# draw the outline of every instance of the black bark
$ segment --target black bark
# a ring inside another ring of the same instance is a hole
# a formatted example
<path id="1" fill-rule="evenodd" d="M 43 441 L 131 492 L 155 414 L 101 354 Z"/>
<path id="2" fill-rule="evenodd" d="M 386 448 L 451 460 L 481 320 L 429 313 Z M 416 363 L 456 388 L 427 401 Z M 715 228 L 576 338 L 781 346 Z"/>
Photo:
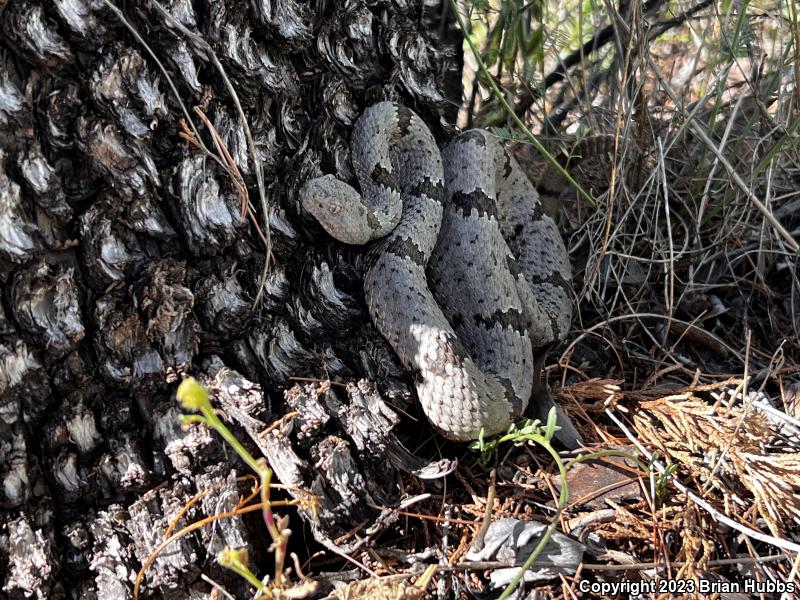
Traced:
<path id="1" fill-rule="evenodd" d="M 446 471 L 453 465 L 416 459 L 390 432 L 399 418 L 386 402 L 413 412 L 410 381 L 368 320 L 361 293 L 361 251 L 336 245 L 298 209 L 296 190 L 308 176 L 324 171 L 350 178 L 348 139 L 353 121 L 367 105 L 388 97 L 414 107 L 441 137 L 448 133 L 445 114 L 459 98 L 460 48 L 451 28 L 440 24 L 441 7 L 425 8 L 420 0 L 347 0 L 307 4 L 290 0 L 165 1 L 166 18 L 155 1 L 116 2 L 116 11 L 104 0 L 0 0 L 0 491 L 0 596 L 11 598 L 130 598 L 136 573 L 184 505 L 201 490 L 213 491 L 180 519 L 183 525 L 229 509 L 248 488 L 235 480 L 247 469 L 216 436 L 201 428 L 181 429 L 174 392 L 183 375 L 193 374 L 208 384 L 236 432 L 273 464 L 280 480 L 320 496 L 319 517 L 305 519 L 322 545 L 355 527 L 358 535 L 342 546 L 351 550 L 390 524 L 393 515 L 374 506 L 397 505 L 396 474 L 400 469 L 423 477 Z M 246 587 L 213 563 L 223 545 L 267 548 L 264 525 L 237 518 L 218 523 L 176 543 L 148 569 L 142 590 L 145 597 L 189 598 L 208 591 L 202 572 L 242 595 Z M 243 219 L 237 178 L 185 136 L 189 116 L 208 149 L 216 146 L 193 106 L 206 115 L 239 170 L 262 232 L 265 219 L 258 200 L 255 169 L 263 170 L 273 254 L 261 305 L 253 306 L 267 250 L 254 225 Z M 229 78 L 253 136 L 257 161 L 249 151 L 246 133 L 225 79 Z M 349 386 L 294 385 L 294 376 L 338 380 Z M 269 573 L 267 552 L 254 552 L 257 573 Z M 291 410 L 299 415 L 270 430 L 268 425 Z M 431 431 L 416 425 L 413 439 L 425 439 Z M 219 59 L 223 73 L 199 39 L 204 40 Z M 436 38 L 451 40 L 447 51 L 431 41 Z"/>

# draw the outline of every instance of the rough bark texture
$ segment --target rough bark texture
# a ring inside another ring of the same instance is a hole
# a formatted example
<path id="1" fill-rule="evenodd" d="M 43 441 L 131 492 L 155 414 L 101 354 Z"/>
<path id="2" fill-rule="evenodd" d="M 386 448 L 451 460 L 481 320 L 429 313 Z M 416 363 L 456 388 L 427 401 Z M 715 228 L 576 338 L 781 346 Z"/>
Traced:
<path id="1" fill-rule="evenodd" d="M 262 305 L 253 307 L 266 250 L 254 227 L 240 218 L 240 195 L 225 169 L 183 138 L 181 98 L 209 149 L 215 145 L 192 106 L 206 114 L 241 172 L 262 229 L 253 159 L 232 96 L 206 50 L 145 0 L 117 4 L 169 75 L 104 0 L 0 1 L 0 515 L 0 596 L 11 598 L 130 598 L 136 573 L 184 505 L 199 491 L 214 490 L 178 521 L 183 525 L 229 509 L 248 488 L 235 480 L 245 470 L 216 436 L 197 426 L 182 431 L 174 398 L 176 382 L 191 373 L 208 383 L 238 433 L 271 460 L 281 480 L 321 496 L 319 519 L 307 519 L 322 544 L 348 531 L 351 550 L 387 525 L 392 516 L 370 506 L 395 504 L 397 468 L 425 476 L 451 469 L 448 463 L 429 464 L 409 454 L 389 431 L 398 419 L 386 402 L 409 410 L 411 389 L 394 356 L 370 324 L 361 300 L 359 252 L 335 244 L 299 210 L 295 191 L 306 178 L 322 171 L 349 177 L 349 128 L 364 107 L 382 98 L 399 99 L 414 108 L 443 136 L 453 108 L 440 90 L 457 95 L 458 59 L 430 41 L 441 32 L 438 6 L 425 8 L 419 0 L 304 2 L 281 0 L 165 2 L 166 12 L 213 48 L 240 101 L 253 136 L 269 202 L 273 258 Z M 212 558 L 225 545 L 266 549 L 265 531 L 257 522 L 231 518 L 176 543 L 147 570 L 143 591 L 147 597 L 192 598 L 209 592 L 201 572 L 243 594 L 240 583 L 217 567 Z M 309 384 L 292 388 L 292 375 L 354 382 L 345 388 Z M 270 430 L 267 426 L 290 410 L 299 413 Z M 427 425 L 416 428 L 419 441 L 428 436 Z M 355 382 L 365 375 L 379 386 Z"/>

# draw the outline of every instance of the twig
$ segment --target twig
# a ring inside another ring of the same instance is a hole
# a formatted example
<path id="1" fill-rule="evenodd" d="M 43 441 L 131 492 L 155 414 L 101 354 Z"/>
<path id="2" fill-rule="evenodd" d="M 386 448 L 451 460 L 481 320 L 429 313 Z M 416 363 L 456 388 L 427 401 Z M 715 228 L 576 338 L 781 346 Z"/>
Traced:
<path id="1" fill-rule="evenodd" d="M 184 115 L 184 120 L 179 123 L 184 131 L 178 135 L 193 144 L 200 152 L 220 165 L 223 170 L 229 175 L 236 186 L 237 175 L 221 157 L 211 152 L 201 139 L 200 134 L 190 115 L 188 110 L 179 93 L 170 75 L 158 57 L 149 45 L 125 16 L 120 9 L 108 0 L 102 0 L 107 7 L 117 16 L 118 20 L 122 23 L 145 50 L 157 66 L 163 75 L 181 111 Z M 186 123 L 192 131 L 186 132 Z"/>
<path id="2" fill-rule="evenodd" d="M 208 583 L 213 587 L 215 591 L 222 594 L 229 600 L 235 600 L 235 598 L 228 592 L 217 582 L 205 574 L 201 574 L 201 578 Z"/>
<path id="3" fill-rule="evenodd" d="M 648 31 L 648 41 L 657 38 L 668 30 L 682 24 L 701 10 L 713 4 L 715 0 L 702 0 L 702 1 L 671 19 L 658 22 L 652 25 Z"/>
<path id="4" fill-rule="evenodd" d="M 490 479 L 489 486 L 486 498 L 486 504 L 484 514 L 481 525 L 475 536 L 474 540 L 471 547 L 473 551 L 479 551 L 483 549 L 485 543 L 484 539 L 490 525 L 496 491 L 496 468 L 492 468 L 490 475 Z"/>
<path id="5" fill-rule="evenodd" d="M 202 148 L 209 156 L 216 159 L 215 155 L 206 148 L 201 139 L 199 132 L 195 126 L 187 109 L 181 98 L 179 93 L 172 79 L 163 64 L 151 48 L 144 39 L 127 19 L 122 11 L 109 0 L 102 0 L 105 5 L 116 15 L 118 19 L 129 31 L 133 36 L 147 52 L 156 64 L 164 76 L 185 118 Z"/>
<path id="6" fill-rule="evenodd" d="M 149 0 L 170 24 L 187 37 L 198 47 L 204 51 L 219 73 L 236 107 L 247 142 L 253 164 L 264 221 L 264 232 L 266 239 L 266 248 L 264 264 L 260 278 L 254 305 L 258 305 L 263 295 L 269 270 L 269 263 L 271 255 L 271 239 L 269 223 L 269 210 L 261 166 L 247 119 L 242 107 L 237 93 L 211 45 L 204 39 L 187 28 L 179 21 L 156 0 Z"/>
<path id="7" fill-rule="evenodd" d="M 593 563 L 555 563 L 548 561 L 534 562 L 531 566 L 542 566 L 558 568 L 573 569 L 581 568 L 582 570 L 610 572 L 632 570 L 642 571 L 646 570 L 667 568 L 668 565 L 662 562 L 652 562 L 612 565 Z M 789 554 L 778 554 L 761 557 L 744 557 L 724 559 L 709 560 L 707 564 L 711 567 L 737 565 L 760 564 L 791 559 Z M 477 561 L 460 563 L 451 566 L 439 567 L 438 572 L 450 572 L 468 570 L 491 570 L 501 568 L 521 567 L 521 564 L 511 564 L 500 561 Z M 671 562 L 669 566 L 678 568 L 695 563 L 683 562 Z"/>
<path id="8" fill-rule="evenodd" d="M 220 74 L 233 100 L 239 114 L 253 162 L 265 224 L 265 233 L 259 232 L 264 240 L 266 248 L 264 268 L 263 268 L 254 305 L 258 305 L 264 290 L 269 269 L 269 262 L 271 254 L 271 245 L 269 223 L 269 212 L 260 164 L 248 124 L 237 94 L 212 48 L 206 41 L 186 28 L 177 20 L 156 0 L 149 0 L 171 24 L 204 50 Z M 144 39 L 127 19 L 122 11 L 109 0 L 102 0 L 147 52 L 161 71 L 194 135 L 195 140 L 204 153 L 221 165 L 236 183 L 237 177 L 236 173 L 230 169 L 223 159 L 212 153 L 203 143 L 199 133 L 168 72 L 160 60 Z"/>
<path id="9" fill-rule="evenodd" d="M 359 562 L 338 548 L 332 543 L 324 540 L 320 542 L 329 550 L 333 553 L 351 563 L 360 569 L 361 569 L 373 578 L 378 579 L 379 575 L 364 564 Z"/>

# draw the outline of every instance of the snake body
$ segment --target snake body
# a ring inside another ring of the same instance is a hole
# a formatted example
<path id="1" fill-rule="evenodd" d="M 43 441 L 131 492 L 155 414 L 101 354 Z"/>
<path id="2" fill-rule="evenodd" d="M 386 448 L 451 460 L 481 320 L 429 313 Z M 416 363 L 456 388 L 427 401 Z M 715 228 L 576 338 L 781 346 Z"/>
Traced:
<path id="1" fill-rule="evenodd" d="M 414 373 L 417 393 L 427 418 L 445 437 L 455 440 L 476 440 L 482 428 L 487 436 L 502 431 L 526 409 L 535 380 L 534 356 L 566 333 L 573 313 L 569 285 L 571 271 L 567 253 L 555 223 L 542 212 L 537 193 L 516 162 L 488 132 L 473 129 L 457 137 L 440 152 L 430 130 L 414 111 L 394 103 L 382 102 L 369 107 L 356 122 L 351 139 L 351 159 L 362 193 L 330 175 L 309 180 L 300 190 L 301 203 L 331 235 L 345 243 L 362 244 L 372 241 L 363 285 L 370 316 L 406 368 Z"/>

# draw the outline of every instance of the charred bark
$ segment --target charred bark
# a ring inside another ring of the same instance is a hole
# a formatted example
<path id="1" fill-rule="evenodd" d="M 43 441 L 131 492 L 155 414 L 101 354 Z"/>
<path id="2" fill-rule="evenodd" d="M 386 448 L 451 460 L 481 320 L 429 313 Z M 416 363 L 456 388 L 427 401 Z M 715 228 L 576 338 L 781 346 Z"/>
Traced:
<path id="1" fill-rule="evenodd" d="M 313 534 L 323 545 L 355 527 L 361 541 L 344 543 L 350 550 L 390 524 L 393 512 L 374 507 L 397 505 L 396 474 L 400 469 L 423 477 L 448 471 L 449 463 L 429 463 L 408 453 L 391 432 L 399 418 L 390 405 L 413 411 L 410 381 L 370 323 L 361 297 L 361 252 L 334 243 L 299 210 L 295 191 L 308 176 L 324 171 L 350 178 L 348 131 L 363 108 L 382 98 L 400 99 L 417 110 L 443 137 L 448 106 L 442 82 L 459 70 L 457 52 L 439 50 L 428 34 L 430 10 L 417 0 L 316 2 L 273 1 L 166 2 L 167 19 L 154 0 L 119 3 L 119 14 L 104 0 L 0 1 L 0 497 L 0 595 L 11 598 L 130 598 L 136 573 L 180 509 L 203 489 L 212 491 L 180 519 L 183 525 L 226 510 L 247 488 L 235 481 L 244 468 L 214 435 L 200 428 L 180 428 L 174 386 L 185 374 L 195 374 L 210 385 L 237 432 L 270 460 L 282 481 L 320 496 L 319 518 L 306 515 Z M 241 582 L 217 568 L 212 557 L 224 545 L 266 548 L 265 531 L 257 524 L 232 518 L 177 542 L 148 569 L 142 592 L 149 597 L 189 598 L 209 590 L 201 572 L 243 593 Z M 194 106 L 207 117 L 239 170 L 262 232 L 266 218 L 257 203 L 256 168 L 265 178 L 272 262 L 260 306 L 253 306 L 267 252 L 255 226 L 242 219 L 241 190 L 227 169 L 187 138 L 190 117 L 207 148 L 216 147 Z M 251 131 L 257 156 L 255 161 L 226 78 L 230 80 Z M 294 376 L 338 380 L 347 386 L 292 385 Z M 208 43 L 223 67 L 220 71 L 198 38 Z M 272 429 L 269 425 L 291 410 L 298 413 Z M 452 29 L 440 29 L 435 36 L 453 40 Z M 416 427 L 417 440 L 430 434 Z"/>

